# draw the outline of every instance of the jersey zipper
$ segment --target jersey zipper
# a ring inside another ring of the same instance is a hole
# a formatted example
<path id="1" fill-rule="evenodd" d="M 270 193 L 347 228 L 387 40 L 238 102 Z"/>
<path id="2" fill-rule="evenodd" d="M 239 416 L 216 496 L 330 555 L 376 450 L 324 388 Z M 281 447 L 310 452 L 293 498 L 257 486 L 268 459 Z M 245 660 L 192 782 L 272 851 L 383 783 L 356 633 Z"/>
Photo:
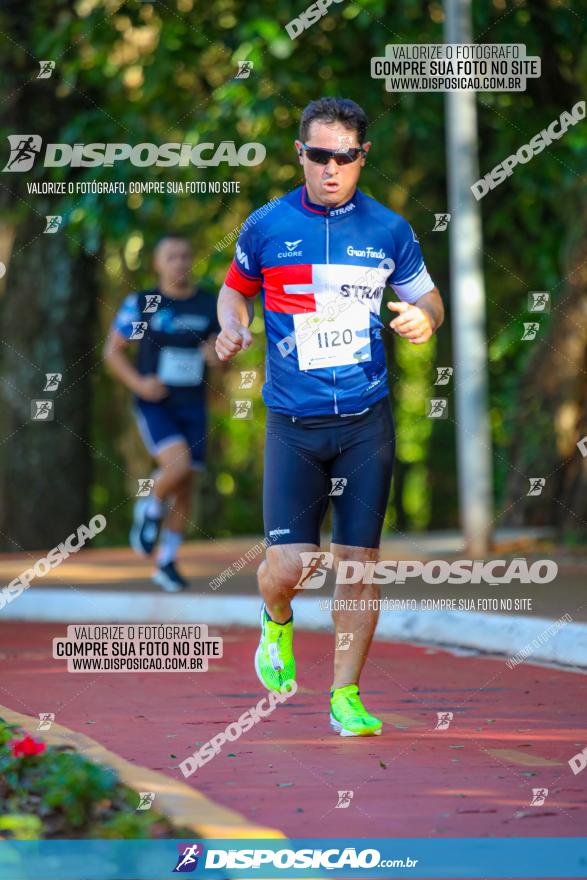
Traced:
<path id="1" fill-rule="evenodd" d="M 325 220 L 326 228 L 326 265 L 329 266 L 330 262 L 330 235 L 329 226 L 330 210 L 327 206 Z M 333 381 L 333 391 L 334 413 L 338 415 L 338 407 L 336 391 L 336 372 L 334 367 L 332 371 Z M 327 269 L 327 283 L 331 283 Z"/>

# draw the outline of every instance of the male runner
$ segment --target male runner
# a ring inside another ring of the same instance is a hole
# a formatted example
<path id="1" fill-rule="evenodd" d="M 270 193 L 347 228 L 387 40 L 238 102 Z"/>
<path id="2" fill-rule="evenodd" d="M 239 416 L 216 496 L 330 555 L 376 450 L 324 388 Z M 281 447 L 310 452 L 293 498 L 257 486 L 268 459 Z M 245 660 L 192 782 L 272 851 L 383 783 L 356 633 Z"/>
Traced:
<path id="1" fill-rule="evenodd" d="M 331 495 L 334 512 L 331 550 L 336 565 L 339 560 L 371 561 L 377 559 L 394 458 L 394 430 L 388 395 L 387 372 L 379 315 L 385 285 L 390 284 L 401 300 L 388 305 L 397 314 L 389 327 L 413 344 L 425 344 L 443 321 L 443 303 L 424 265 L 419 243 L 407 221 L 356 188 L 371 143 L 366 141 L 367 118 L 361 107 L 347 99 L 323 98 L 306 106 L 295 146 L 306 183 L 280 199 L 276 207 L 247 221 L 237 243 L 235 257 L 219 296 L 218 313 L 221 330 L 215 345 L 220 358 L 225 361 L 251 345 L 249 326 L 253 298 L 262 290 L 267 342 L 264 400 L 268 408 L 264 480 L 264 521 L 269 547 L 257 575 L 263 600 L 261 640 L 255 658 L 256 674 L 267 689 L 280 691 L 295 674 L 291 601 L 300 582 L 305 552 L 319 557 L 320 529 L 334 481 L 343 492 Z M 378 619 L 376 584 L 336 585 L 335 600 L 366 599 L 366 610 L 335 610 L 333 616 L 338 644 L 349 644 L 348 650 L 335 651 L 330 717 L 333 730 L 344 736 L 380 734 L 382 723 L 366 711 L 359 696 L 359 679 Z"/>
<path id="2" fill-rule="evenodd" d="M 147 503 L 136 508 L 135 522 L 130 535 L 131 545 L 140 555 L 150 555 L 158 541 L 157 568 L 152 580 L 168 592 L 176 592 L 187 588 L 188 583 L 178 571 L 175 562 L 191 509 L 193 471 L 204 467 L 206 424 L 205 373 L 206 363 L 218 363 L 211 338 L 218 332 L 215 298 L 191 285 L 190 275 L 193 261 L 190 244 L 184 236 L 166 235 L 155 247 L 154 266 L 159 278 L 158 287 L 127 295 L 112 325 L 105 347 L 104 358 L 110 369 L 134 394 L 134 411 L 143 440 L 159 466 Z M 127 358 L 130 345 L 138 347 L 136 366 Z"/>

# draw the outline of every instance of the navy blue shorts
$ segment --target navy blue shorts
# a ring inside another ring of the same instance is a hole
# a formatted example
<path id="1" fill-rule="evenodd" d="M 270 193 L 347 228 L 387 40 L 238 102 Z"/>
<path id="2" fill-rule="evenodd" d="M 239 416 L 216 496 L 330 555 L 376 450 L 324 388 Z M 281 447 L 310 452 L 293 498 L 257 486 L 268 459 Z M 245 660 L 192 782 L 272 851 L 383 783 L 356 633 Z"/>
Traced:
<path id="1" fill-rule="evenodd" d="M 134 406 L 138 427 L 144 442 L 151 455 L 155 456 L 165 448 L 179 441 L 185 441 L 190 450 L 193 469 L 203 469 L 205 458 L 206 428 L 206 410 L 204 401 L 173 403 L 165 400 L 158 402 L 135 400 Z"/>
<path id="2" fill-rule="evenodd" d="M 264 514 L 265 538 L 272 544 L 310 543 L 320 546 L 320 530 L 330 499 L 333 507 L 333 543 L 378 549 L 388 500 L 395 452 L 395 433 L 389 399 L 386 395 L 362 415 L 297 418 L 269 411 L 267 418 L 264 481 Z"/>

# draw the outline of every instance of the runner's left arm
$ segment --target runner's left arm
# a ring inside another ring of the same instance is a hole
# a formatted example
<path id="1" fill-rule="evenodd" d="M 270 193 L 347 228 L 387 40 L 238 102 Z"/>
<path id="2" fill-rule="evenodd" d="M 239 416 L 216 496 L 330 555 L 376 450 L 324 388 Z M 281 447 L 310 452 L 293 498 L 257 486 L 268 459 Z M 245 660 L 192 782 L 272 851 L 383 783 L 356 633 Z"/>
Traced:
<path id="1" fill-rule="evenodd" d="M 403 337 L 415 344 L 422 344 L 428 341 L 444 321 L 444 306 L 438 290 L 435 286 L 432 290 L 420 297 L 412 304 L 405 302 L 388 302 L 389 309 L 398 313 L 397 317 L 390 322 L 390 327 Z"/>
<path id="2" fill-rule="evenodd" d="M 394 232 L 396 251 L 394 267 L 388 281 L 401 300 L 388 303 L 389 309 L 398 315 L 388 325 L 399 335 L 415 344 L 425 344 L 444 321 L 444 306 L 438 290 L 435 286 L 426 268 L 418 239 L 408 222 L 401 218 Z"/>

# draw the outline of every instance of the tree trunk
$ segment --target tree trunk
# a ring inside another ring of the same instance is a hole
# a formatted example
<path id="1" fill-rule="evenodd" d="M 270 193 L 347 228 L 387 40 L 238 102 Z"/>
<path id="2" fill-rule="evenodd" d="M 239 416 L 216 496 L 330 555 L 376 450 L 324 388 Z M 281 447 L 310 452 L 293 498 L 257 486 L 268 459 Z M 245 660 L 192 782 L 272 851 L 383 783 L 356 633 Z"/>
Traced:
<path id="1" fill-rule="evenodd" d="M 90 423 L 91 371 L 95 361 L 93 335 L 96 292 L 93 280 L 95 259 L 80 252 L 70 255 L 66 233 L 40 234 L 42 219 L 34 215 L 19 229 L 8 271 L 0 325 L 3 343 L 2 386 L 2 450 L 4 462 L 4 507 L 2 513 L 2 548 L 7 550 L 51 548 L 88 520 L 91 468 Z M 50 400 L 54 404 L 50 420 L 32 420 L 33 400 Z M 55 391 L 45 391 L 46 373 L 62 373 L 62 378 Z"/>
<path id="2" fill-rule="evenodd" d="M 0 330 L 1 348 L 0 455 L 2 491 L 0 495 L 0 548 L 7 551 L 49 549 L 88 521 L 91 468 L 90 428 L 91 372 L 93 365 L 97 262 L 67 235 L 67 225 L 54 234 L 44 234 L 45 216 L 61 213 L 58 200 L 27 193 L 26 182 L 57 179 L 37 161 L 31 172 L 4 174 L 0 197 L 0 207 L 8 225 L 17 230 L 4 280 L 4 293 L 0 301 Z M 7 96 L 1 110 L 0 128 L 3 134 L 40 134 L 44 144 L 63 141 L 62 128 L 74 114 L 87 110 L 88 99 L 76 92 L 65 99 L 58 92 L 62 73 L 59 69 L 48 79 L 37 80 L 36 39 L 51 24 L 57 14 L 69 14 L 65 1 L 47 3 L 36 0 L 4 0 L 0 16 L 6 47 L 2 68 Z M 54 407 L 51 420 L 32 420 L 32 400 L 51 400 Z M 47 373 L 62 373 L 62 380 L 54 391 L 44 391 Z M 3 149 L 3 165 L 9 154 Z"/>
<path id="3" fill-rule="evenodd" d="M 513 434 L 515 441 L 511 456 L 512 471 L 507 487 L 504 524 L 556 525 L 564 533 L 587 533 L 587 456 L 582 455 L 577 445 L 580 440 L 587 437 L 587 252 L 586 217 L 584 212 L 575 228 L 582 230 L 582 236 L 572 248 L 561 300 L 552 302 L 553 312 L 547 335 L 536 347 L 521 378 Z M 531 477 L 547 478 L 540 496 L 527 496 Z"/>

